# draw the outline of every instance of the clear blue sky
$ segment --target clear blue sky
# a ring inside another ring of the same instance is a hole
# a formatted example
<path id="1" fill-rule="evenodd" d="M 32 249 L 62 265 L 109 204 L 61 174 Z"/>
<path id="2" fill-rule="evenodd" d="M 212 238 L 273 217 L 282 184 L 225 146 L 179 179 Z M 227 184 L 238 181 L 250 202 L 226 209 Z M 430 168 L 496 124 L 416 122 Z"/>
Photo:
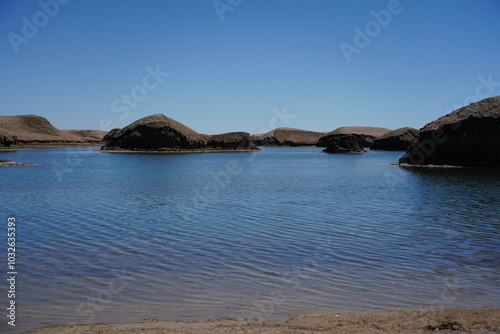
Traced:
<path id="1" fill-rule="evenodd" d="M 183 123 L 199 132 L 212 134 L 233 131 L 259 132 L 273 124 L 320 131 L 330 131 L 340 126 L 361 125 L 395 128 L 406 126 L 419 128 L 463 103 L 468 96 L 479 97 L 500 95 L 500 1 L 428 0 L 375 1 L 323 0 L 219 0 L 217 13 L 213 0 L 170 0 L 144 1 L 106 0 L 73 0 L 60 5 L 55 14 L 54 0 L 29 1 L 1 0 L 0 5 L 0 115 L 35 114 L 46 117 L 58 128 L 99 128 L 104 118 L 108 126 L 121 127 L 147 115 L 162 113 Z M 371 35 L 368 45 L 364 38 L 358 38 L 357 53 L 351 53 L 349 63 L 340 45 L 356 47 L 356 27 Z M 282 111 L 284 107 L 294 118 L 287 123 L 279 120 L 272 122 L 275 108 Z M 147 66 L 154 70 L 158 64 L 161 72 L 170 73 L 158 83 L 148 76 Z M 371 12 L 390 13 L 390 21 L 381 13 L 382 24 L 377 22 Z M 123 103 L 121 95 L 133 93 L 137 99 Z M 497 83 L 481 87 L 481 76 Z M 40 1 L 53 15 L 44 14 Z M 36 34 L 28 27 L 36 23 Z"/>

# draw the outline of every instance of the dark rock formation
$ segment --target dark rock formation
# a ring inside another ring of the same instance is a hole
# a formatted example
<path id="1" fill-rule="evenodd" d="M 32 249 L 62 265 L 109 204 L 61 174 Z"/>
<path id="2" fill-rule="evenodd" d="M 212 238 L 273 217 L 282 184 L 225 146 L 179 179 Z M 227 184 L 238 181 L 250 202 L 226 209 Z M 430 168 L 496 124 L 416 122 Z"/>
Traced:
<path id="1" fill-rule="evenodd" d="M 105 144 L 109 142 L 112 138 L 116 136 L 118 132 L 119 132 L 123 129 L 119 128 L 113 128 L 104 136 L 102 140 Z"/>
<path id="2" fill-rule="evenodd" d="M 374 139 L 383 135 L 391 131 L 390 129 L 375 127 L 351 126 L 353 127 L 341 127 L 328 133 L 328 134 L 324 136 L 319 139 L 316 145 L 318 147 L 329 147 L 331 143 L 335 138 L 340 137 L 347 135 L 354 135 L 354 139 L 358 141 L 359 146 L 364 147 L 370 147 L 373 143 Z"/>
<path id="3" fill-rule="evenodd" d="M 255 146 L 250 140 L 250 135 L 245 132 L 233 132 L 229 133 L 214 135 L 210 135 L 207 144 L 207 149 L 226 150 L 256 150 Z"/>
<path id="4" fill-rule="evenodd" d="M 361 147 L 368 147 L 372 145 L 375 138 L 379 137 L 391 131 L 390 129 L 375 127 L 353 126 L 347 127 L 341 127 L 334 130 L 319 139 L 316 145 L 318 147 L 328 147 L 330 142 L 334 139 L 339 136 L 350 135 L 355 135 L 355 138 L 360 141 L 358 142 Z"/>
<path id="5" fill-rule="evenodd" d="M 161 114 L 156 114 L 138 120 L 120 130 L 114 129 L 104 137 L 105 145 L 101 148 L 102 150 L 123 151 L 162 151 L 169 152 L 192 151 L 223 151 L 227 150 L 246 151 L 256 150 L 255 146 L 250 141 L 249 134 L 244 132 L 235 132 L 216 135 L 212 135 L 200 134 L 184 125 L 176 121 Z"/>
<path id="6" fill-rule="evenodd" d="M 0 148 L 9 148 L 16 145 L 18 141 L 16 136 L 7 131 L 0 128 Z"/>
<path id="7" fill-rule="evenodd" d="M 325 133 L 298 129 L 292 128 L 281 127 L 273 130 L 264 134 L 257 134 L 250 136 L 251 141 L 258 146 L 315 146 L 319 139 L 325 135 Z"/>
<path id="8" fill-rule="evenodd" d="M 161 114 L 156 114 L 138 120 L 119 130 L 111 130 L 112 133 L 106 136 L 106 142 L 102 149 L 107 150 L 158 150 L 170 148 L 171 149 L 200 149 L 206 146 L 208 140 L 208 136 L 199 134 L 193 130 L 180 123 Z"/>
<path id="9" fill-rule="evenodd" d="M 500 167 L 500 96 L 488 98 L 456 110 L 424 126 L 420 131 L 420 135 L 416 142 L 411 145 L 407 152 L 400 160 L 400 164 L 419 165 L 444 165 L 474 167 Z"/>
<path id="10" fill-rule="evenodd" d="M 339 134 L 332 138 L 329 142 L 327 148 L 322 152 L 331 153 L 361 153 L 366 152 L 360 144 L 366 139 L 363 135 L 351 134 Z"/>
<path id="11" fill-rule="evenodd" d="M 373 150 L 397 150 L 406 151 L 411 144 L 417 140 L 420 130 L 408 127 L 404 127 L 389 132 L 375 139 L 371 148 Z"/>

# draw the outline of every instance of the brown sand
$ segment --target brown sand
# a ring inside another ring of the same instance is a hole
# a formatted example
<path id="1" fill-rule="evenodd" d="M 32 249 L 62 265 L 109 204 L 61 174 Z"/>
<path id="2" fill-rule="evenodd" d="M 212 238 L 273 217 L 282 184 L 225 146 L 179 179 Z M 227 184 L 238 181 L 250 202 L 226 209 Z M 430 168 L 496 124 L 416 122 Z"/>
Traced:
<path id="1" fill-rule="evenodd" d="M 113 333 L 128 334 L 193 333 L 206 333 L 269 334 L 279 334 L 345 333 L 362 334 L 369 333 L 429 333 L 437 331 L 441 333 L 500 333 L 500 309 L 465 310 L 461 309 L 447 309 L 443 310 L 398 310 L 342 312 L 328 311 L 300 314 L 285 322 L 264 322 L 240 320 L 219 320 L 200 322 L 184 322 L 158 321 L 153 319 L 127 324 L 100 324 L 60 326 L 42 328 L 28 333 L 43 334 L 100 334 Z"/>

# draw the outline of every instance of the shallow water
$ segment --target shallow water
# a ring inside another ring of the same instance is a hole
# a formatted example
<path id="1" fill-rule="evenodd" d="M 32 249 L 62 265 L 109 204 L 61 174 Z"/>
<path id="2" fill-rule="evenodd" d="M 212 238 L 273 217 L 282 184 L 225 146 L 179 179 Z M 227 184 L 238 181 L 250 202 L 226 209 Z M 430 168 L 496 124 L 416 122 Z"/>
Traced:
<path id="1" fill-rule="evenodd" d="M 322 154 L 317 147 L 303 148 L 263 148 L 261 152 L 192 154 L 120 154 L 102 153 L 93 148 L 54 148 L 1 153 L 0 157 L 36 165 L 0 168 L 2 219 L 6 222 L 9 215 L 17 218 L 17 331 L 48 325 L 99 322 L 128 322 L 146 318 L 202 320 L 211 318 L 234 317 L 282 320 L 297 312 L 325 309 L 350 310 L 391 308 L 500 307 L 500 172 L 496 170 L 408 170 L 392 165 L 404 152 L 375 152 L 367 154 L 339 155 Z M 7 291 L 6 280 L 1 280 L 0 291 Z M 0 301 L 7 307 L 6 294 L 1 293 Z M 4 320 L 0 325 L 0 331 L 9 328 Z"/>

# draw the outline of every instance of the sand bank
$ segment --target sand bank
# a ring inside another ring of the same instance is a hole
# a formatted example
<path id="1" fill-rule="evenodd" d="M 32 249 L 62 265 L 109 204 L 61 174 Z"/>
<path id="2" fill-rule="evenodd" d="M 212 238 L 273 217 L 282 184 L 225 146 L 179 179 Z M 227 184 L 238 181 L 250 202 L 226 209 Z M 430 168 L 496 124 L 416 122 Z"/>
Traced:
<path id="1" fill-rule="evenodd" d="M 132 334 L 189 333 L 193 334 L 200 333 L 275 334 L 282 333 L 296 334 L 331 333 L 430 333 L 437 330 L 441 333 L 500 333 L 500 309 L 485 309 L 475 310 L 453 309 L 443 310 L 397 310 L 341 312 L 335 311 L 327 311 L 299 314 L 285 322 L 266 322 L 239 320 L 218 320 L 199 322 L 184 322 L 149 320 L 127 324 L 100 324 L 47 327 L 26 333 L 46 334 L 50 333 L 71 334 L 102 334 L 109 333 Z"/>

